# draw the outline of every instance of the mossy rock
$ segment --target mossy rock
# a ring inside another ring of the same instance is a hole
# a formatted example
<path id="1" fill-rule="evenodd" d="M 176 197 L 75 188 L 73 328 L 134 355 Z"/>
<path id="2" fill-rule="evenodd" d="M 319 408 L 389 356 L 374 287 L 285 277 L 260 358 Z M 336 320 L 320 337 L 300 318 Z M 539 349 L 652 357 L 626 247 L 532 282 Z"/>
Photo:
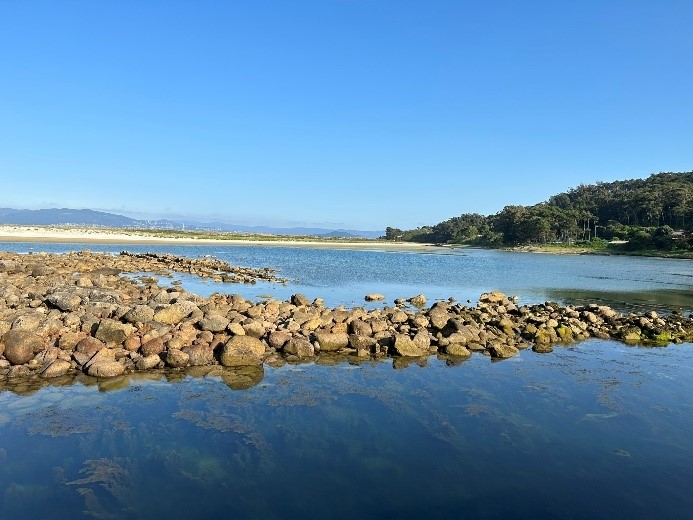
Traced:
<path id="1" fill-rule="evenodd" d="M 556 332 L 558 336 L 562 342 L 573 342 L 573 330 L 566 326 L 562 325 L 556 328 Z"/>

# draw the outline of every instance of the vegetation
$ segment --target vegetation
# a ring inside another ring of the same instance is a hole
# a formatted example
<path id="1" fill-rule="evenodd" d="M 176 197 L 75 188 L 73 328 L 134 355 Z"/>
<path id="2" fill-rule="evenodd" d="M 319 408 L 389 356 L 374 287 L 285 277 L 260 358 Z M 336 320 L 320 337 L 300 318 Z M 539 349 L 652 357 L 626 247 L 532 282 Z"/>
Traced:
<path id="1" fill-rule="evenodd" d="M 558 244 L 603 249 L 617 250 L 625 251 L 693 251 L 693 172 L 653 174 L 649 178 L 583 185 L 552 197 L 547 201 L 531 206 L 510 205 L 494 215 L 487 216 L 467 213 L 432 226 L 425 226 L 410 231 L 388 227 L 384 238 L 389 240 L 494 246 L 509 246 Z"/>

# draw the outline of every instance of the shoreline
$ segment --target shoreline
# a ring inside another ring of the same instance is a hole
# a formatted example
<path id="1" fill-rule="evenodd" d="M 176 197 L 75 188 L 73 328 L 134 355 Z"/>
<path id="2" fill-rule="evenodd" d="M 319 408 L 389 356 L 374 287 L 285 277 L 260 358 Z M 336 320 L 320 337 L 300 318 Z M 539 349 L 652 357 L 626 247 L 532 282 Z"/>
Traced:
<path id="1" fill-rule="evenodd" d="M 402 251 L 413 252 L 444 248 L 432 244 L 378 241 L 370 239 L 356 240 L 343 239 L 305 240 L 277 235 L 267 239 L 251 239 L 229 235 L 225 238 L 212 239 L 208 238 L 151 236 L 145 231 L 140 232 L 129 230 L 76 228 L 56 226 L 30 226 L 0 225 L 0 242 L 23 243 L 49 243 L 114 244 L 173 245 L 257 246 L 365 250 Z"/>
<path id="2" fill-rule="evenodd" d="M 283 283 L 270 268 L 235 267 L 215 258 L 194 259 L 164 254 L 123 252 L 117 255 L 81 251 L 63 254 L 39 253 L 35 256 L 0 252 L 0 281 L 5 284 L 0 307 L 0 390 L 23 380 L 70 378 L 79 374 L 104 379 L 165 368 L 177 370 L 217 366 L 241 370 L 314 361 L 336 355 L 355 360 L 391 359 L 400 366 L 436 355 L 445 356 L 453 365 L 476 354 L 498 360 L 510 358 L 526 348 L 543 355 L 552 352 L 555 345 L 565 345 L 592 338 L 656 346 L 693 342 L 693 316 L 680 313 L 662 316 L 652 312 L 625 315 L 603 305 L 562 306 L 551 302 L 535 305 L 519 305 L 517 299 L 496 291 L 482 294 L 476 306 L 467 306 L 450 299 L 429 306 L 425 294 L 395 301 L 393 306 L 378 309 L 327 307 L 320 298 L 312 301 L 300 293 L 288 299 L 253 302 L 235 294 L 214 293 L 206 298 L 179 287 L 162 287 L 150 276 L 126 277 L 121 274 L 183 272 L 218 281 L 245 283 L 261 280 Z M 384 296 L 373 293 L 364 296 L 365 301 L 382 301 Z"/>

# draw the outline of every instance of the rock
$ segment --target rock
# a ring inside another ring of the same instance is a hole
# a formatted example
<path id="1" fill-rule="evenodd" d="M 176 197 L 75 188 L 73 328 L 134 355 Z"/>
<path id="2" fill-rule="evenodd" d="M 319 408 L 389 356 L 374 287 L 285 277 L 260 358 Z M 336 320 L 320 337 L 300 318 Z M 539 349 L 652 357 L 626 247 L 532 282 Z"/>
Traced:
<path id="1" fill-rule="evenodd" d="M 371 302 L 376 301 L 381 301 L 385 299 L 385 296 L 381 294 L 377 293 L 370 293 L 372 294 L 368 294 L 364 297 L 365 301 Z"/>
<path id="2" fill-rule="evenodd" d="M 46 302 L 52 306 L 67 312 L 71 312 L 75 310 L 80 306 L 82 301 L 79 295 L 64 291 L 58 291 L 50 295 L 46 298 Z"/>
<path id="3" fill-rule="evenodd" d="M 314 347 L 306 338 L 293 337 L 290 341 L 285 344 L 283 348 L 283 352 L 287 354 L 294 355 L 301 358 L 305 358 L 312 357 L 315 352 Z"/>
<path id="4" fill-rule="evenodd" d="M 187 366 L 189 361 L 189 355 L 177 349 L 168 349 L 165 359 L 167 365 L 174 368 L 178 368 Z"/>
<path id="5" fill-rule="evenodd" d="M 286 331 L 278 330 L 279 331 L 274 331 L 269 335 L 268 340 L 269 345 L 276 350 L 281 350 L 284 346 L 292 337 L 290 333 Z"/>
<path id="6" fill-rule="evenodd" d="M 394 324 L 405 323 L 408 321 L 409 317 L 404 311 L 398 309 L 392 313 L 390 317 L 390 321 Z"/>
<path id="7" fill-rule="evenodd" d="M 249 336 L 233 336 L 222 348 L 220 355 L 220 363 L 224 366 L 237 366 L 258 365 L 262 363 L 262 358 L 265 351 L 265 346 L 259 339 Z"/>
<path id="8" fill-rule="evenodd" d="M 258 339 L 262 337 L 265 333 L 265 329 L 263 325 L 258 321 L 251 321 L 251 322 L 243 324 L 243 328 L 245 332 L 245 335 L 253 337 Z"/>
<path id="9" fill-rule="evenodd" d="M 226 329 L 230 322 L 226 317 L 219 314 L 212 314 L 210 313 L 198 322 L 198 325 L 202 331 L 221 332 Z"/>
<path id="10" fill-rule="evenodd" d="M 34 353 L 40 351 L 43 347 L 43 337 L 29 331 L 13 329 L 5 333 L 0 339 L 0 351 L 4 353 L 5 358 L 13 365 L 21 365 L 26 363 L 34 358 Z"/>
<path id="11" fill-rule="evenodd" d="M 188 355 L 188 364 L 192 366 L 201 366 L 213 363 L 214 361 L 214 352 L 212 348 L 200 345 L 194 345 L 192 346 L 188 346 L 181 349 L 182 352 Z"/>
<path id="12" fill-rule="evenodd" d="M 107 348 L 103 348 L 96 353 L 85 363 L 84 362 L 83 368 L 87 369 L 91 367 L 92 365 L 100 363 L 105 362 L 115 361 L 115 350 Z"/>
<path id="13" fill-rule="evenodd" d="M 58 347 L 63 350 L 68 351 L 74 350 L 79 341 L 85 338 L 85 334 L 80 332 L 64 332 L 60 337 L 58 341 Z"/>
<path id="14" fill-rule="evenodd" d="M 416 342 L 406 334 L 397 334 L 395 337 L 394 349 L 398 355 L 406 357 L 415 357 L 428 356 L 430 352 L 428 348 L 422 348 L 421 344 Z"/>
<path id="15" fill-rule="evenodd" d="M 428 312 L 428 317 L 432 326 L 437 329 L 442 330 L 447 324 L 450 318 L 450 315 L 446 309 L 442 307 L 434 307 Z"/>
<path id="16" fill-rule="evenodd" d="M 545 328 L 537 329 L 533 339 L 535 344 L 540 345 L 548 345 L 552 342 L 552 337 L 550 331 Z"/>
<path id="17" fill-rule="evenodd" d="M 140 348 L 140 352 L 144 357 L 148 357 L 152 355 L 158 355 L 164 351 L 164 345 L 162 339 L 157 337 L 150 340 L 144 343 Z"/>
<path id="18" fill-rule="evenodd" d="M 359 350 L 357 351 L 365 350 L 372 351 L 377 342 L 377 340 L 373 337 L 356 334 L 352 334 L 348 336 L 348 338 L 350 347 Z"/>
<path id="19" fill-rule="evenodd" d="M 634 326 L 627 326 L 622 328 L 619 332 L 619 336 L 624 342 L 631 343 L 636 343 L 641 341 L 641 331 L 638 327 Z"/>
<path id="20" fill-rule="evenodd" d="M 480 302 L 495 304 L 502 304 L 509 301 L 508 297 L 503 293 L 499 291 L 494 291 L 482 294 L 479 299 Z"/>
<path id="21" fill-rule="evenodd" d="M 153 319 L 160 323 L 168 325 L 176 325 L 196 310 L 199 310 L 196 305 L 190 302 L 185 301 L 179 302 L 167 306 L 155 312 Z"/>
<path id="22" fill-rule="evenodd" d="M 445 347 L 445 352 L 450 355 L 460 357 L 471 357 L 471 351 L 465 346 L 461 344 L 457 343 L 451 343 Z"/>
<path id="23" fill-rule="evenodd" d="M 413 305 L 413 306 L 421 308 L 425 306 L 427 302 L 426 296 L 424 294 L 420 294 L 418 295 L 408 299 L 407 301 Z"/>
<path id="24" fill-rule="evenodd" d="M 532 350 L 535 352 L 540 353 L 549 353 L 553 352 L 553 348 L 550 343 L 537 343 L 532 346 Z"/>
<path id="25" fill-rule="evenodd" d="M 499 342 L 500 341 L 493 341 L 487 345 L 487 349 L 493 358 L 504 359 L 509 358 L 517 354 L 520 351 L 514 346 Z"/>
<path id="26" fill-rule="evenodd" d="M 49 348 L 40 352 L 33 358 L 33 362 L 39 365 L 46 365 L 51 363 L 59 358 L 60 349 L 56 348 Z"/>
<path id="27" fill-rule="evenodd" d="M 11 325 L 11 329 L 14 330 L 35 331 L 40 327 L 43 320 L 44 320 L 44 316 L 41 314 L 35 313 L 26 314 L 16 317 L 13 321 Z"/>
<path id="28" fill-rule="evenodd" d="M 573 341 L 573 331 L 568 327 L 564 325 L 559 325 L 556 329 L 556 333 L 562 342 L 568 343 Z"/>
<path id="29" fill-rule="evenodd" d="M 109 343 L 117 345 L 122 344 L 135 330 L 133 326 L 128 324 L 124 324 L 118 321 L 110 319 L 102 319 L 99 323 L 95 336 L 99 340 L 105 343 Z"/>
<path id="30" fill-rule="evenodd" d="M 161 359 L 158 354 L 150 354 L 152 355 L 143 356 L 138 359 L 136 363 L 137 370 L 148 370 L 153 368 L 157 366 L 161 361 Z"/>
<path id="31" fill-rule="evenodd" d="M 348 330 L 353 334 L 365 336 L 372 336 L 373 332 L 371 324 L 358 319 L 352 321 L 349 325 Z"/>
<path id="32" fill-rule="evenodd" d="M 88 355 L 90 358 L 99 351 L 104 348 L 105 348 L 105 344 L 99 340 L 91 336 L 87 336 L 78 342 L 75 347 L 75 351 L 81 353 Z"/>
<path id="33" fill-rule="evenodd" d="M 349 344 L 349 336 L 345 333 L 338 333 L 316 332 L 315 337 L 320 347 L 320 351 L 337 351 L 347 347 Z"/>
<path id="34" fill-rule="evenodd" d="M 227 327 L 227 329 L 231 334 L 236 335 L 246 335 L 245 331 L 243 327 L 240 323 L 235 322 L 231 322 Z"/>
<path id="35" fill-rule="evenodd" d="M 47 363 L 40 369 L 40 373 L 43 378 L 52 378 L 59 377 L 64 375 L 70 371 L 72 367 L 70 362 L 65 360 L 59 359 L 54 360 L 54 361 Z"/>
<path id="36" fill-rule="evenodd" d="M 310 301 L 305 295 L 298 293 L 291 296 L 291 303 L 296 306 L 306 306 L 310 305 Z"/>
<path id="37" fill-rule="evenodd" d="M 116 361 L 104 361 L 102 362 L 96 363 L 89 366 L 87 371 L 88 375 L 95 377 L 107 378 L 114 377 L 121 375 L 125 372 L 125 366 Z"/>
<path id="38" fill-rule="evenodd" d="M 135 324 L 136 323 L 146 323 L 150 321 L 154 320 L 155 313 L 153 309 L 146 305 L 136 305 L 131 309 L 123 315 L 123 319 L 127 322 Z"/>

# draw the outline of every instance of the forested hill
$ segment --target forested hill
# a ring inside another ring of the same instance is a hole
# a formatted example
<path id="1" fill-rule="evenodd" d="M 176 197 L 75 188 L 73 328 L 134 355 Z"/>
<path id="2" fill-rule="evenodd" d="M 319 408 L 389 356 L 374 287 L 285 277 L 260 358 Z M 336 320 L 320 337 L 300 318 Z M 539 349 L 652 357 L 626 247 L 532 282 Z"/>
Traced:
<path id="1" fill-rule="evenodd" d="M 495 215 L 463 214 L 435 225 L 405 231 L 388 226 L 385 238 L 393 240 L 445 243 L 466 243 L 484 245 L 511 245 L 556 242 L 569 243 L 599 239 L 628 241 L 631 249 L 655 248 L 664 249 L 693 247 L 689 237 L 693 228 L 693 172 L 652 174 L 649 178 L 583 185 L 551 197 L 548 201 L 531 206 L 510 205 Z"/>

